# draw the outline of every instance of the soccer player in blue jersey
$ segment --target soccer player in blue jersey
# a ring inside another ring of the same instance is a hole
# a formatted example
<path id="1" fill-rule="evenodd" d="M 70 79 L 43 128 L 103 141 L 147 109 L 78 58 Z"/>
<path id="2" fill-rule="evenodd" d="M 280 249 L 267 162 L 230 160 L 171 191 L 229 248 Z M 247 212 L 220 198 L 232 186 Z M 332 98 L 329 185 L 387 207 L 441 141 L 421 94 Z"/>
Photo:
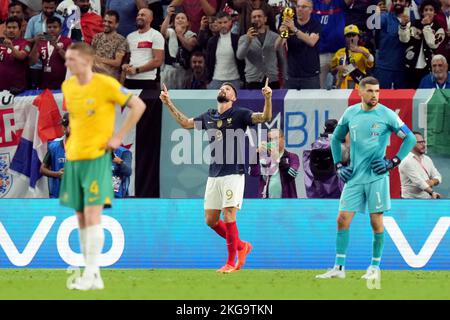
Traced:
<path id="1" fill-rule="evenodd" d="M 346 253 L 349 242 L 349 230 L 351 222 L 356 212 L 365 212 L 367 203 L 371 224 L 374 234 L 372 259 L 371 264 L 362 278 L 367 279 L 380 279 L 380 264 L 384 243 L 383 212 L 390 210 L 389 171 L 397 166 L 407 155 L 417 142 L 415 136 L 394 111 L 378 103 L 379 97 L 379 81 L 372 77 L 366 77 L 360 83 L 359 93 L 363 102 L 349 107 L 342 116 L 333 134 L 331 146 L 334 161 L 337 173 L 345 184 L 340 200 L 337 222 L 336 256 L 334 268 L 323 274 L 316 276 L 316 278 L 345 278 L 345 269 Z M 386 159 L 385 153 L 392 131 L 404 140 L 396 156 L 391 159 Z M 350 163 L 342 163 L 341 144 L 345 141 L 346 133 L 350 133 Z"/>
<path id="2" fill-rule="evenodd" d="M 174 118 L 183 128 L 190 129 L 196 128 L 206 130 L 209 136 L 211 155 L 211 161 L 205 193 L 204 205 L 206 224 L 210 227 L 220 236 L 226 239 L 228 254 L 228 258 L 226 264 L 216 271 L 222 273 L 229 273 L 241 269 L 245 262 L 246 257 L 252 248 L 251 243 L 240 240 L 236 223 L 236 214 L 242 205 L 245 181 L 244 152 L 243 148 L 245 144 L 242 140 L 236 142 L 235 137 L 239 135 L 242 139 L 245 131 L 248 126 L 272 120 L 272 91 L 268 84 L 268 77 L 262 91 L 265 101 L 263 113 L 255 112 L 245 108 L 237 108 L 232 106 L 237 98 L 237 91 L 231 83 L 225 83 L 221 86 L 217 98 L 217 109 L 211 109 L 195 118 L 189 118 L 179 111 L 170 99 L 167 89 L 164 84 L 159 98 L 167 107 Z M 223 212 L 223 220 L 219 220 L 221 212 Z"/>

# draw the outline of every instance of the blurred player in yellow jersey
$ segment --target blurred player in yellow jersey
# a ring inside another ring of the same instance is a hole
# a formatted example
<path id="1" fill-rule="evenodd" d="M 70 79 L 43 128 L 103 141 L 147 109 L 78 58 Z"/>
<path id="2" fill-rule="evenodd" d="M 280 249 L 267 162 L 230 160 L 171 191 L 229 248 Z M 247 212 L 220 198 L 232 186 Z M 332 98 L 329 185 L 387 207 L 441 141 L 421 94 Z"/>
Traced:
<path id="1" fill-rule="evenodd" d="M 101 215 L 104 205 L 110 205 L 113 198 L 111 164 L 111 155 L 110 150 L 118 148 L 126 134 L 138 121 L 145 110 L 145 104 L 141 99 L 133 95 L 120 85 L 118 81 L 111 77 L 92 72 L 95 53 L 91 47 L 84 43 L 76 43 L 69 47 L 66 53 L 66 65 L 73 76 L 62 83 L 62 90 L 69 114 L 71 134 L 66 142 L 66 156 L 67 160 L 61 185 L 60 196 L 61 204 L 74 209 L 78 218 L 81 249 L 85 260 L 86 267 L 82 276 L 72 283 L 71 288 L 80 290 L 103 289 L 104 285 L 100 275 L 99 264 L 99 259 L 104 243 L 104 233 L 101 223 Z M 118 133 L 114 133 L 115 115 L 115 107 L 116 103 L 123 107 L 127 105 L 131 109 Z"/>

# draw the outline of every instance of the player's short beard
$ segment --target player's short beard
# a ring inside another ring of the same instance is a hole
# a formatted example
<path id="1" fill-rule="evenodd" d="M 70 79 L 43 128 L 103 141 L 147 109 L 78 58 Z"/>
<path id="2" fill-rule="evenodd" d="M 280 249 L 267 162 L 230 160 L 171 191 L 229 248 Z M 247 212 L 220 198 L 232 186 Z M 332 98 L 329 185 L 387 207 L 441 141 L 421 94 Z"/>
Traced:
<path id="1" fill-rule="evenodd" d="M 223 95 L 219 94 L 217 97 L 217 101 L 220 103 L 225 103 L 229 102 L 229 99 L 225 96 L 227 95 Z"/>

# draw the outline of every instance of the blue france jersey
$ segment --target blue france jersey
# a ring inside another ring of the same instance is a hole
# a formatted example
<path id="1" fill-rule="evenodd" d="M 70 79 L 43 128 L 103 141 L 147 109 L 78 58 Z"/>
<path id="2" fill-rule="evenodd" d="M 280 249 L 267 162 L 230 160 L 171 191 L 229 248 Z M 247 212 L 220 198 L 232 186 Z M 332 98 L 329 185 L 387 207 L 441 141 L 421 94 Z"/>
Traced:
<path id="1" fill-rule="evenodd" d="M 350 131 L 350 162 L 349 166 L 353 168 L 353 177 L 346 183 L 349 185 L 369 183 L 385 177 L 388 173 L 380 175 L 376 174 L 371 168 L 371 161 L 385 157 L 386 149 L 392 133 L 396 133 L 399 137 L 404 138 L 410 130 L 408 128 L 395 112 L 385 106 L 380 104 L 370 111 L 364 111 L 361 106 L 361 103 L 358 104 L 351 106 L 345 111 L 338 124 L 333 134 L 333 139 L 337 139 L 341 142 L 345 140 L 346 134 Z M 334 159 L 336 163 L 342 159 Z"/>
<path id="2" fill-rule="evenodd" d="M 319 47 L 320 53 L 334 53 L 345 46 L 344 27 L 345 29 L 345 15 L 344 11 L 346 7 L 344 0 L 332 0 L 328 4 L 319 0 L 313 0 L 313 7 L 312 18 L 320 23 L 322 27 L 322 30 L 320 34 Z"/>
<path id="3" fill-rule="evenodd" d="M 248 109 L 232 107 L 222 114 L 219 113 L 217 109 L 210 109 L 194 119 L 196 128 L 199 129 L 207 130 L 209 138 L 211 153 L 211 163 L 209 169 L 209 177 L 215 177 L 245 173 L 245 132 L 248 126 L 252 125 L 251 117 L 254 112 Z"/>

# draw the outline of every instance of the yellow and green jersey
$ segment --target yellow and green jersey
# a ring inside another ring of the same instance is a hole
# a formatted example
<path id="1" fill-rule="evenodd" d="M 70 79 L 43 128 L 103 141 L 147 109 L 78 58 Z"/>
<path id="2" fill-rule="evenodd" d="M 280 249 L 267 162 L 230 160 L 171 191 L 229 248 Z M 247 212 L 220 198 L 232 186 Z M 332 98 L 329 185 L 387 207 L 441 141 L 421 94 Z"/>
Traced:
<path id="1" fill-rule="evenodd" d="M 66 144 L 66 157 L 68 161 L 80 160 L 95 159 L 104 155 L 109 139 L 113 136 L 115 120 L 115 105 L 118 104 L 124 107 L 132 95 L 114 78 L 104 75 L 95 73 L 92 79 L 87 85 L 80 85 L 75 75 L 63 82 L 62 87 L 62 91 L 64 96 L 66 107 L 69 113 L 70 134 Z"/>

